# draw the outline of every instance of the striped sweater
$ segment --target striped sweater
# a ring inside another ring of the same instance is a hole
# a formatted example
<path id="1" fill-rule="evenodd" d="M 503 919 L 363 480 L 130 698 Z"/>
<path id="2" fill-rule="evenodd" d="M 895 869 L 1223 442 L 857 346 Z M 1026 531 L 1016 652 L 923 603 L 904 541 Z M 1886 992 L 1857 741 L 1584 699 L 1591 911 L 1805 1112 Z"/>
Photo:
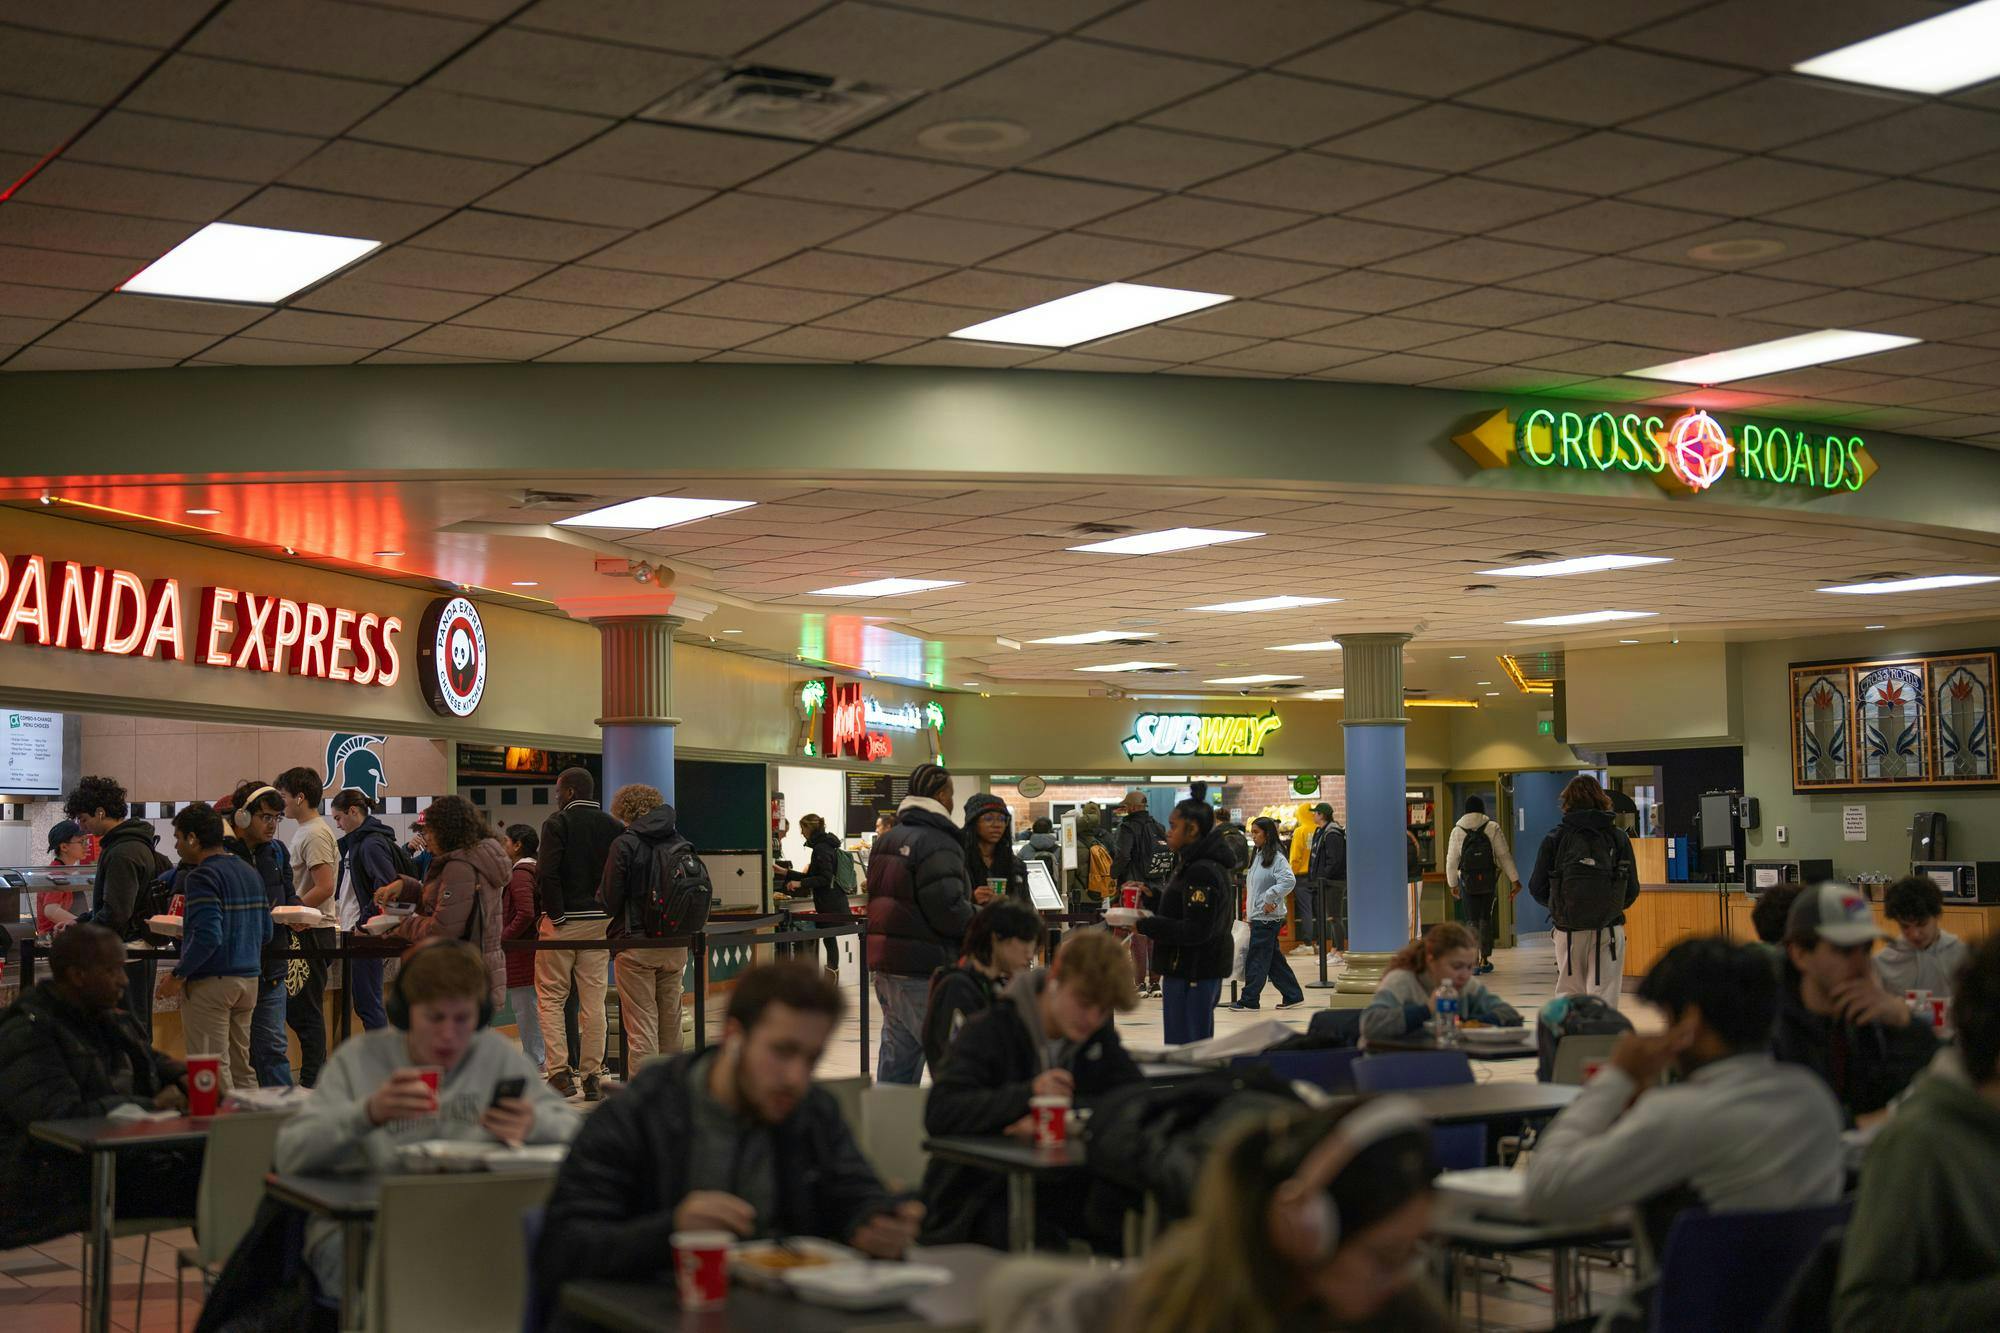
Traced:
<path id="1" fill-rule="evenodd" d="M 175 974 L 186 981 L 219 976 L 258 976 L 261 970 L 261 953 L 274 931 L 264 884 L 256 869 L 238 857 L 224 853 L 178 868 L 175 886 L 185 897 L 182 946 Z"/>

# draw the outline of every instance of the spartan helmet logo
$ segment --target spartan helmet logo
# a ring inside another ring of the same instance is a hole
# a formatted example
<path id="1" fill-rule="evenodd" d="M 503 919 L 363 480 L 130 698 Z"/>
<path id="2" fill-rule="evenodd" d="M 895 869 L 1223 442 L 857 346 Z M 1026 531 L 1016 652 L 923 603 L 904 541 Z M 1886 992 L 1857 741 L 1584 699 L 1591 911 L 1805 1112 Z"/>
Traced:
<path id="1" fill-rule="evenodd" d="M 334 733 L 329 736 L 326 752 L 327 775 L 323 786 L 331 793 L 352 787 L 373 802 L 379 802 L 388 787 L 382 759 L 373 747 L 385 744 L 385 736 L 348 733 Z"/>

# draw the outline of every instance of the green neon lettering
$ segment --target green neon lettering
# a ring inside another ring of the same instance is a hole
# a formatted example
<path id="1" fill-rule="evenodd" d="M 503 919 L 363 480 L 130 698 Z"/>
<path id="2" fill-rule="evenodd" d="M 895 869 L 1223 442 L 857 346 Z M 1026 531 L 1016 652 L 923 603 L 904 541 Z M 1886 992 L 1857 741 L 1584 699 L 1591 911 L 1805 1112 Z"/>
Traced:
<path id="1" fill-rule="evenodd" d="M 1851 437 L 1846 446 L 1846 455 L 1849 466 L 1843 470 L 1843 483 L 1849 491 L 1858 491 L 1864 483 L 1863 467 L 1858 459 L 1854 457 L 1855 451 L 1865 447 L 1862 437 Z"/>
<path id="2" fill-rule="evenodd" d="M 1739 477 L 1750 480 L 1767 480 L 1763 455 L 1764 443 L 1762 431 L 1756 425 L 1746 424 L 1740 428 L 1738 454 Z"/>
<path id="3" fill-rule="evenodd" d="M 1552 436 L 1556 414 L 1547 409 L 1536 409 L 1524 415 L 1518 422 L 1516 432 L 1516 451 L 1534 465 L 1545 467 L 1553 464 L 1557 458 Z M 1547 446 L 1547 456 L 1538 453 L 1535 447 L 1538 425 L 1541 436 Z"/>
<path id="4" fill-rule="evenodd" d="M 1807 485 L 1818 486 L 1818 470 L 1815 463 L 1814 453 L 1810 440 L 1802 434 L 1796 444 L 1791 481 L 1796 482 L 1802 472 Z"/>
<path id="5" fill-rule="evenodd" d="M 1585 427 L 1584 418 L 1577 413 L 1566 411 L 1559 415 L 1560 466 L 1582 468 L 1588 464 L 1583 448 Z"/>
<path id="6" fill-rule="evenodd" d="M 1823 438 L 1820 451 L 1821 465 L 1821 487 L 1832 491 L 1840 487 L 1847 460 L 1843 442 L 1836 437 L 1828 436 Z"/>
<path id="7" fill-rule="evenodd" d="M 1766 438 L 1766 461 L 1770 480 L 1779 483 L 1789 482 L 1795 462 L 1790 435 L 1783 428 L 1772 428 Z"/>
<path id="8" fill-rule="evenodd" d="M 1592 462 L 1603 472 L 1620 463 L 1617 423 L 1615 417 L 1606 411 L 1591 415 L 1586 426 L 1586 446 Z M 1605 444 L 1600 452 L 1600 440 Z"/>
<path id="9" fill-rule="evenodd" d="M 1647 454 L 1641 461 L 1648 471 L 1657 474 L 1665 471 L 1666 465 L 1663 449 L 1659 442 L 1659 433 L 1665 430 L 1664 420 L 1657 416 L 1648 416 L 1643 422 L 1643 438 L 1647 447 Z"/>
<path id="10" fill-rule="evenodd" d="M 1636 472 L 1645 467 L 1645 454 L 1639 440 L 1640 419 L 1635 413 L 1627 413 L 1620 418 L 1618 424 L 1619 428 L 1621 464 L 1626 470 Z"/>

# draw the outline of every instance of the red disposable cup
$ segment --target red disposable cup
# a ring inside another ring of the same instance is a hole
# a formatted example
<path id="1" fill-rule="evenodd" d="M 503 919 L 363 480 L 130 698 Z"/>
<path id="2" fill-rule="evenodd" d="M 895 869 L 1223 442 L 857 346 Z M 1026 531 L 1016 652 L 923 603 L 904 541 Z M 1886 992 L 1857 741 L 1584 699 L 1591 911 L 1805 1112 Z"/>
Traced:
<path id="1" fill-rule="evenodd" d="M 190 1054 L 186 1059 L 189 1114 L 198 1117 L 212 1116 L 217 1113 L 221 1087 L 221 1056 Z"/>
<path id="2" fill-rule="evenodd" d="M 1943 999 L 1932 998 L 1929 1002 L 1931 1023 L 1934 1028 L 1941 1030 L 1945 1029 L 1948 1001 Z"/>
<path id="3" fill-rule="evenodd" d="M 431 1093 L 433 1114 L 438 1109 L 439 1101 L 439 1091 L 442 1068 L 435 1066 L 421 1066 L 417 1071 Z"/>
<path id="4" fill-rule="evenodd" d="M 172 896 L 168 915 L 176 917 L 183 917 L 185 910 L 185 896 L 178 893 Z"/>
<path id="5" fill-rule="evenodd" d="M 1034 1137 L 1037 1147 L 1053 1147 L 1065 1144 L 1071 1104 L 1070 1097 L 1058 1095 L 1044 1095 L 1031 1098 L 1031 1114 L 1033 1118 Z"/>
<path id="6" fill-rule="evenodd" d="M 727 1264 L 729 1248 L 734 1238 L 726 1231 L 674 1232 L 670 1239 L 673 1251 L 676 1281 L 682 1310 L 704 1310 L 721 1305 L 726 1299 L 728 1283 Z"/>
<path id="7" fill-rule="evenodd" d="M 1141 887 L 1137 885 L 1126 885 L 1121 887 L 1121 905 L 1128 909 L 1138 909 Z"/>

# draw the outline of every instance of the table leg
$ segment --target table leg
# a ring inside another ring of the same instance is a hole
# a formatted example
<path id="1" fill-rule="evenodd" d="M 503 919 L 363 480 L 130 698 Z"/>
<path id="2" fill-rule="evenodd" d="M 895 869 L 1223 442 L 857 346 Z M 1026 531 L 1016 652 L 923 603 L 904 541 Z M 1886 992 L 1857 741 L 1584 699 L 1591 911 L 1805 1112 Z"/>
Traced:
<path id="1" fill-rule="evenodd" d="M 1581 1317 L 1583 1304 L 1577 1250 L 1572 1246 L 1556 1246 L 1552 1252 L 1552 1313 L 1557 1324 Z"/>
<path id="2" fill-rule="evenodd" d="M 346 1219 L 342 1224 L 343 1270 L 339 1325 L 343 1333 L 366 1329 L 362 1272 L 368 1236 L 366 1223 Z"/>
<path id="3" fill-rule="evenodd" d="M 1008 1182 L 1009 1249 L 1016 1254 L 1030 1254 L 1035 1249 L 1035 1186 L 1032 1173 L 1027 1171 L 1010 1171 Z"/>
<path id="4" fill-rule="evenodd" d="M 116 1156 L 110 1152 L 100 1151 L 91 1154 L 91 1225 L 86 1271 L 88 1288 L 82 1323 L 87 1333 L 108 1333 L 111 1292 L 112 1247 L 112 1225 L 115 1215 Z"/>

